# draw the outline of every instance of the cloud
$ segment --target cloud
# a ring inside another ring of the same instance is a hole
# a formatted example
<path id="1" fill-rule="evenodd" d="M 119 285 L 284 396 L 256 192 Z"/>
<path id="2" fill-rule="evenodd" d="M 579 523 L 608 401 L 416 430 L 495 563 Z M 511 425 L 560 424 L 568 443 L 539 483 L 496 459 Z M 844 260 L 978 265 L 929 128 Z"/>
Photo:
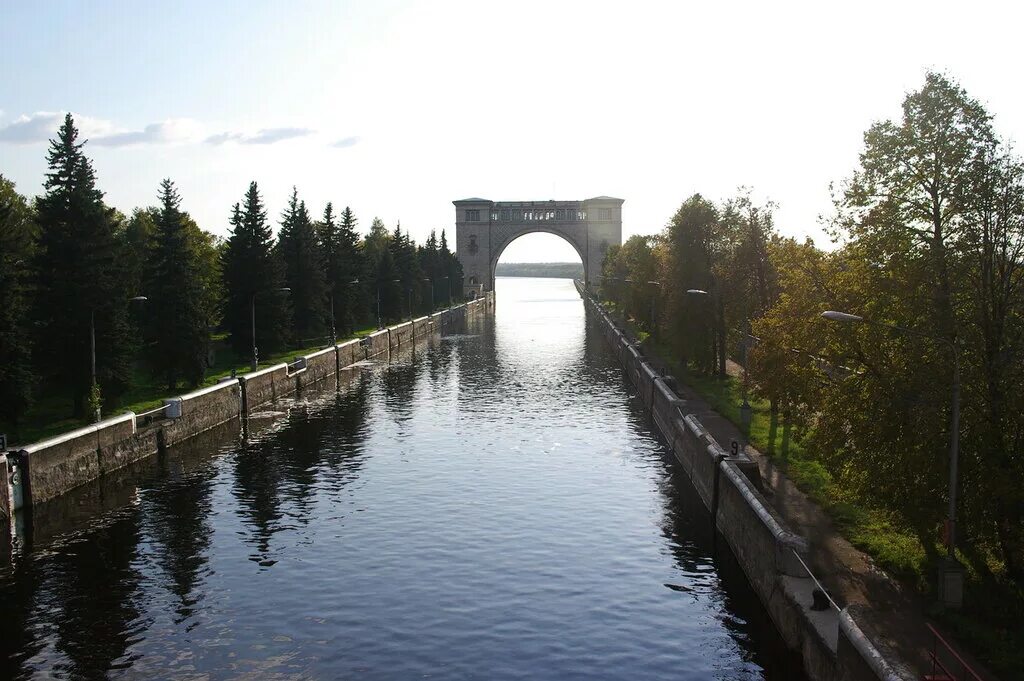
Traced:
<path id="1" fill-rule="evenodd" d="M 331 146 L 337 148 L 348 148 L 353 146 L 357 144 L 360 140 L 360 138 L 356 136 L 351 136 L 339 140 L 333 143 Z"/>
<path id="2" fill-rule="evenodd" d="M 233 141 L 241 141 L 244 136 L 240 133 L 224 132 L 209 136 L 204 140 L 206 144 L 216 145 L 220 145 L 226 142 Z"/>
<path id="3" fill-rule="evenodd" d="M 304 128 L 286 127 L 284 128 L 271 128 L 261 130 L 254 135 L 243 138 L 240 143 L 247 144 L 271 144 L 282 141 L 310 135 L 314 133 L 312 129 Z"/>
<path id="4" fill-rule="evenodd" d="M 201 139 L 209 145 L 220 145 L 230 142 L 249 145 L 267 145 L 316 134 L 313 129 L 301 127 L 282 127 L 261 129 L 254 133 L 228 131 L 203 137 L 203 126 L 197 121 L 185 118 L 171 119 L 149 124 L 140 130 L 125 129 L 105 120 L 91 118 L 75 114 L 74 118 L 82 139 L 89 139 L 91 145 L 107 147 L 122 147 L 136 145 L 158 145 L 193 142 Z M 21 144 L 36 144 L 54 138 L 66 112 L 48 112 L 42 111 L 19 117 L 0 129 L 0 143 Z M 351 137 L 335 143 L 336 147 L 347 147 L 356 144 L 359 138 Z"/>
<path id="5" fill-rule="evenodd" d="M 31 144 L 48 140 L 53 136 L 62 121 L 64 114 L 59 112 L 36 112 L 29 116 L 23 115 L 18 117 L 15 121 L 0 129 L 0 141 L 15 144 Z"/>
<path id="6" fill-rule="evenodd" d="M 140 131 L 127 131 L 118 129 L 111 121 L 73 114 L 75 124 L 79 130 L 81 139 L 89 139 L 92 145 L 113 147 L 140 144 L 163 144 L 186 141 L 195 137 L 199 128 L 199 123 L 188 119 L 169 119 L 162 122 L 150 124 Z M 65 112 L 36 112 L 30 115 L 23 115 L 4 127 L 0 128 L 0 141 L 15 144 L 34 144 L 54 138 L 65 117 Z"/>
<path id="7" fill-rule="evenodd" d="M 191 141 L 197 137 L 200 127 L 198 123 L 189 119 L 169 119 L 162 122 L 149 124 L 142 131 L 124 131 L 97 137 L 91 140 L 95 145 L 116 147 L 143 144 L 167 144 Z"/>
<path id="8" fill-rule="evenodd" d="M 205 142 L 212 145 L 219 145 L 229 142 L 234 142 L 249 145 L 266 145 L 315 134 L 314 130 L 307 128 L 291 127 L 261 129 L 254 134 L 246 134 L 228 131 L 212 135 L 206 138 Z"/>

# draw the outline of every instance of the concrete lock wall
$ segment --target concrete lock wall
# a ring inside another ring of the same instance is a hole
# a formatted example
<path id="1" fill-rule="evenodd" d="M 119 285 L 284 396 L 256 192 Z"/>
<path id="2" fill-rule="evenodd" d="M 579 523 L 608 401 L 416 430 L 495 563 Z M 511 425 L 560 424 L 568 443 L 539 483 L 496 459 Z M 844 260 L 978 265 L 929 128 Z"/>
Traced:
<path id="1" fill-rule="evenodd" d="M 336 345 L 337 362 L 337 366 L 340 370 L 357 362 L 365 360 L 366 356 L 366 351 L 360 338 Z"/>
<path id="2" fill-rule="evenodd" d="M 335 378 L 338 368 L 337 349 L 333 346 L 305 356 L 305 372 L 300 379 L 303 386 L 314 385 L 326 380 Z"/>
<path id="3" fill-rule="evenodd" d="M 413 332 L 416 339 L 421 339 L 430 334 L 431 330 L 431 321 L 429 316 L 424 316 L 413 320 Z"/>
<path id="4" fill-rule="evenodd" d="M 240 418 L 242 411 L 242 386 L 237 379 L 227 379 L 221 383 L 176 397 L 164 400 L 165 408 L 165 415 L 172 419 L 169 424 L 163 425 L 163 444 L 168 447 L 177 444 L 211 428 Z"/>
<path id="5" fill-rule="evenodd" d="M 38 503 L 55 497 L 67 490 L 96 479 L 120 460 L 131 459 L 136 455 L 136 443 L 131 441 L 135 433 L 135 413 L 128 413 L 23 447 L 18 455 L 23 469 L 27 503 Z"/>
<path id="6" fill-rule="evenodd" d="M 390 350 L 390 334 L 388 329 L 383 329 L 371 334 L 367 338 L 367 359 L 378 358 L 382 355 L 387 356 Z"/>
<path id="7" fill-rule="evenodd" d="M 363 360 L 389 358 L 393 338 L 407 345 L 427 338 L 442 328 L 471 314 L 478 314 L 493 306 L 493 294 L 489 293 L 479 300 L 387 329 L 382 329 L 362 339 L 354 339 L 299 358 L 292 371 L 283 363 L 234 378 L 224 378 L 219 384 L 164 400 L 164 419 L 143 429 L 137 429 L 135 414 L 127 413 L 26 446 L 11 455 L 22 475 L 25 506 L 47 501 L 156 453 L 162 447 L 179 445 L 220 426 L 234 432 L 229 424 L 247 417 L 263 405 L 293 394 L 301 387 L 323 383 L 335 379 L 353 380 L 354 373 L 343 369 Z"/>
<path id="8" fill-rule="evenodd" d="M 413 338 L 413 322 L 407 322 L 390 328 L 390 348 L 393 350 L 407 345 L 411 343 Z"/>
<path id="9" fill-rule="evenodd" d="M 914 677 L 901 670 L 905 667 L 885 658 L 859 628 L 848 610 L 811 611 L 812 592 L 817 584 L 801 560 L 808 550 L 805 540 L 791 532 L 760 492 L 760 474 L 757 464 L 744 455 L 730 456 L 702 425 L 695 414 L 686 413 L 686 404 L 669 386 L 664 377 L 658 375 L 577 280 L 576 286 L 589 308 L 597 314 L 605 336 L 658 427 L 710 513 L 717 531 L 724 537 L 786 643 L 801 653 L 806 673 L 816 681 L 908 681 Z"/>
<path id="10" fill-rule="evenodd" d="M 255 408 L 262 405 L 294 392 L 294 379 L 289 379 L 288 364 L 282 363 L 265 369 L 245 374 L 239 377 L 242 387 L 244 408 L 247 415 L 251 414 Z"/>

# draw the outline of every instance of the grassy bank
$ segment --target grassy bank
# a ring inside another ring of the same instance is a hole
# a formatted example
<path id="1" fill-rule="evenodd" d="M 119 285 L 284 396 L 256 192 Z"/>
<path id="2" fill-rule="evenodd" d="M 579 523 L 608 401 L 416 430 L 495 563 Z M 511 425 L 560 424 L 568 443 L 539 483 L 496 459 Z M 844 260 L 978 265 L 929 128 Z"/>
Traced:
<path id="1" fill-rule="evenodd" d="M 816 456 L 809 436 L 801 437 L 779 417 L 773 419 L 768 401 L 749 394 L 748 401 L 753 409 L 749 442 L 768 457 L 803 491 L 830 515 L 843 537 L 873 558 L 878 565 L 929 601 L 933 599 L 935 570 L 919 537 L 900 521 L 898 514 L 871 505 L 837 482 Z M 968 570 L 963 609 L 958 612 L 933 609 L 929 613 L 949 629 L 957 640 L 993 672 L 1005 679 L 1024 678 L 1024 627 L 1020 626 L 1020 613 L 1024 611 L 1024 589 L 1002 576 L 990 558 L 960 555 Z M 626 326 L 651 354 L 660 357 L 675 375 L 705 399 L 713 409 L 737 426 L 741 423 L 739 409 L 743 395 L 742 381 L 737 378 L 712 376 L 683 370 L 673 358 L 675 354 L 661 339 L 653 337 L 633 323 L 627 322 Z M 942 553 L 942 546 L 934 546 L 935 552 Z"/>
<path id="2" fill-rule="evenodd" d="M 11 442 L 9 446 L 34 442 L 87 425 L 88 421 L 70 416 L 73 404 L 69 396 L 54 390 L 47 395 L 38 397 L 16 430 L 11 424 L 0 423 L 0 432 L 6 432 Z M 168 390 L 166 381 L 155 378 L 147 369 L 143 362 L 138 362 L 133 368 L 131 386 L 114 406 L 104 405 L 103 416 L 108 417 L 131 411 L 138 414 L 161 406 L 164 398 L 188 392 L 194 388 L 179 384 L 176 390 Z M 220 379 L 231 375 L 232 371 L 241 374 L 250 371 L 250 355 L 239 355 L 228 346 L 226 338 L 222 335 L 212 339 L 215 348 L 213 365 L 209 367 L 205 378 L 197 388 L 213 385 Z M 260 357 L 259 366 L 264 367 L 292 361 L 296 358 L 328 347 L 325 341 L 317 344 L 301 346 Z M 352 335 L 338 342 L 365 335 L 376 330 L 375 326 L 358 330 Z"/>

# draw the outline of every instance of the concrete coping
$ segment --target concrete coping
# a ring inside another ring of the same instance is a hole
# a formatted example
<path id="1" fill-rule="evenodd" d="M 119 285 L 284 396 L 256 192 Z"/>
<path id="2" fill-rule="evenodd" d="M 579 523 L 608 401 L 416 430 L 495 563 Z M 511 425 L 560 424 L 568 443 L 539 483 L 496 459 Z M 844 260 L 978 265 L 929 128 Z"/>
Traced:
<path id="1" fill-rule="evenodd" d="M 362 345 L 365 338 L 369 337 L 364 337 L 362 338 L 357 338 L 349 340 L 339 344 L 335 345 L 333 349 L 336 350 L 346 347 L 350 345 Z"/>
<path id="2" fill-rule="evenodd" d="M 165 398 L 163 401 L 165 405 L 175 400 L 182 401 L 187 401 L 198 398 L 205 395 L 210 394 L 237 384 L 237 377 L 232 379 L 220 381 L 214 385 L 203 388 L 184 394 L 170 398 Z"/>
<path id="3" fill-rule="evenodd" d="M 718 464 L 723 473 L 732 481 L 747 503 L 755 512 L 763 524 L 767 527 L 781 547 L 789 548 L 799 553 L 806 554 L 808 549 L 807 541 L 786 528 L 782 524 L 760 499 L 758 494 L 744 474 L 737 468 L 734 462 L 727 459 Z M 786 556 L 780 556 L 783 560 Z"/>
<path id="4" fill-rule="evenodd" d="M 238 377 L 240 380 L 245 381 L 252 380 L 263 376 L 269 374 L 283 370 L 287 373 L 288 367 L 288 363 L 280 363 L 264 369 L 244 374 Z"/>
<path id="5" fill-rule="evenodd" d="M 332 353 L 336 352 L 337 346 L 333 345 L 324 349 L 304 356 L 307 361 L 311 359 L 328 353 Z"/>
<path id="6" fill-rule="evenodd" d="M 381 335 L 389 333 L 389 328 L 384 328 L 370 334 L 365 338 L 373 339 Z"/>
<path id="7" fill-rule="evenodd" d="M 413 323 L 425 321 L 429 321 L 431 316 L 432 315 L 426 315 L 428 316 L 423 316 L 413 319 Z"/>
<path id="8" fill-rule="evenodd" d="M 30 453 L 56 446 L 77 438 L 97 433 L 103 429 L 130 421 L 132 422 L 132 433 L 135 434 L 135 413 L 130 411 L 125 413 L 87 426 L 63 433 L 47 439 L 21 447 L 19 451 Z"/>
<path id="9" fill-rule="evenodd" d="M 899 672 L 888 662 L 858 626 L 846 607 L 839 612 L 839 629 L 870 668 L 880 681 L 911 681 L 916 678 Z"/>
<path id="10" fill-rule="evenodd" d="M 684 416 L 683 420 L 689 430 L 697 439 L 705 441 L 714 441 L 710 434 L 699 421 L 694 414 L 689 414 Z"/>

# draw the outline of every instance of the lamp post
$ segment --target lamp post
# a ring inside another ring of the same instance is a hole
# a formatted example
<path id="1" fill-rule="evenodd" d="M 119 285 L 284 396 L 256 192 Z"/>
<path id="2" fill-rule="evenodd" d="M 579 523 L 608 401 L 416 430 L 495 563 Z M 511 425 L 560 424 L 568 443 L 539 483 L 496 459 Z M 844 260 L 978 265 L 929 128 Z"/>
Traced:
<path id="1" fill-rule="evenodd" d="M 96 357 L 95 311 L 95 307 L 90 309 L 90 360 L 91 382 L 91 390 L 95 390 L 98 384 L 97 378 Z M 101 407 L 98 400 L 94 406 L 94 419 L 97 423 L 101 418 Z M 149 299 L 145 296 L 137 296 L 128 298 L 128 302 L 144 302 Z"/>
<path id="2" fill-rule="evenodd" d="M 430 293 L 430 305 L 428 314 L 433 313 L 434 307 L 434 289 L 433 280 L 429 278 L 423 278 L 422 281 L 429 283 Z"/>
<path id="3" fill-rule="evenodd" d="M 333 346 L 337 344 L 335 319 L 334 302 L 334 294 L 332 289 L 330 296 L 330 330 L 331 334 L 329 346 Z"/>
<path id="4" fill-rule="evenodd" d="M 653 294 L 651 295 L 649 315 L 651 328 L 651 334 L 655 336 L 656 326 L 656 320 L 655 311 L 657 295 L 660 294 L 661 286 L 660 282 L 651 280 L 653 281 L 647 281 L 647 284 L 656 287 L 657 294 Z"/>
<path id="5" fill-rule="evenodd" d="M 867 319 L 859 315 L 830 310 L 821 313 L 821 317 L 827 320 L 848 323 L 865 323 L 890 329 L 938 342 L 947 347 L 950 351 L 953 359 L 950 433 L 948 473 L 949 471 L 946 535 L 947 553 L 946 564 L 940 567 L 939 584 L 939 596 L 944 604 L 959 607 L 962 601 L 963 571 L 955 556 L 955 541 L 957 502 L 958 460 L 960 417 L 960 383 L 959 350 L 955 340 L 922 332 L 914 329 Z"/>
<path id="6" fill-rule="evenodd" d="M 258 349 L 256 343 L 256 327 L 255 304 L 256 297 L 258 292 L 254 291 L 251 295 L 251 340 L 252 344 L 251 365 L 251 371 L 256 371 L 258 364 Z M 292 290 L 288 287 L 281 287 L 272 290 L 271 292 L 289 292 Z"/>
<path id="7" fill-rule="evenodd" d="M 448 298 L 447 296 L 448 304 L 448 308 L 451 308 L 452 304 L 452 299 L 451 282 L 450 277 L 447 276 L 439 278 L 439 280 L 447 281 Z"/>

